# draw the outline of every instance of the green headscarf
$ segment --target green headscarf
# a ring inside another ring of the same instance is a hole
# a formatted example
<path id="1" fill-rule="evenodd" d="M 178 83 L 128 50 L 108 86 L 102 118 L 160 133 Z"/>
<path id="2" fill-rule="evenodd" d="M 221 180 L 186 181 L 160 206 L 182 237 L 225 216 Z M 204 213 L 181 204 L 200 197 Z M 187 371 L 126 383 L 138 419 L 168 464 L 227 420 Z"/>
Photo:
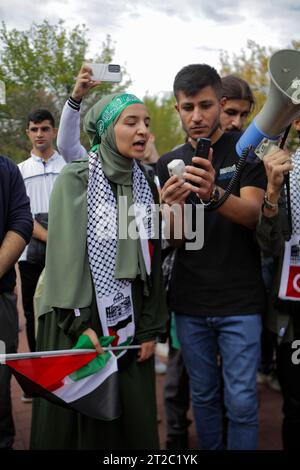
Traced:
<path id="1" fill-rule="evenodd" d="M 134 216 L 128 216 L 128 209 L 133 203 L 133 193 L 132 189 L 133 181 L 132 175 L 133 165 L 133 159 L 127 158 L 120 154 L 117 147 L 115 138 L 114 127 L 122 111 L 128 106 L 135 104 L 143 104 L 143 102 L 133 95 L 127 94 L 112 94 L 103 98 L 92 107 L 87 113 L 84 120 L 84 131 L 88 134 L 93 151 L 97 151 L 102 165 L 103 171 L 108 180 L 116 185 L 117 193 L 117 203 L 118 213 L 120 212 L 121 218 L 118 222 L 118 227 L 123 226 L 128 227 L 134 220 Z M 116 258 L 115 273 L 116 279 L 135 279 L 139 273 L 144 282 L 146 279 L 146 271 L 141 246 L 139 239 L 135 240 L 130 238 L 122 239 L 118 237 L 117 254 Z M 121 196 L 127 196 L 127 211 L 123 210 L 119 210 L 120 200 Z"/>

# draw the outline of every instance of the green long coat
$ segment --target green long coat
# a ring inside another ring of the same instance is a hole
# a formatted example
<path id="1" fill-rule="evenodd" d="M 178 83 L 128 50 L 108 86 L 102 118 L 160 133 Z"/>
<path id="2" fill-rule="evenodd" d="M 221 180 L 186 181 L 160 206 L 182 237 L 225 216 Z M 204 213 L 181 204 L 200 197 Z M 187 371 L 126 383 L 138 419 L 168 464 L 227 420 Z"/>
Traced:
<path id="1" fill-rule="evenodd" d="M 101 336 L 102 332 L 89 270 L 86 248 L 86 227 L 87 223 L 86 204 L 86 193 L 88 177 L 88 164 L 87 160 L 68 164 L 57 179 L 51 197 L 49 213 L 49 225 L 45 277 L 45 287 L 41 302 L 38 321 L 37 350 L 69 349 L 75 345 L 78 337 L 86 328 L 91 327 Z M 124 357 L 124 362 L 119 371 L 119 377 L 122 413 L 118 419 L 111 421 L 103 421 L 89 418 L 75 411 L 57 406 L 41 398 L 34 399 L 30 449 L 159 449 L 156 406 L 154 362 L 153 358 L 141 363 L 136 362 L 136 352 L 130 351 Z M 154 240 L 154 254 L 152 259 L 151 288 L 149 297 L 144 295 L 144 285 L 138 277 L 134 282 L 132 290 L 136 329 L 136 339 L 139 343 L 155 339 L 166 330 L 167 313 L 160 262 L 160 240 Z M 155 185 L 149 181 L 156 203 L 158 199 Z M 73 309 L 80 307 L 80 316 L 75 317 Z"/>

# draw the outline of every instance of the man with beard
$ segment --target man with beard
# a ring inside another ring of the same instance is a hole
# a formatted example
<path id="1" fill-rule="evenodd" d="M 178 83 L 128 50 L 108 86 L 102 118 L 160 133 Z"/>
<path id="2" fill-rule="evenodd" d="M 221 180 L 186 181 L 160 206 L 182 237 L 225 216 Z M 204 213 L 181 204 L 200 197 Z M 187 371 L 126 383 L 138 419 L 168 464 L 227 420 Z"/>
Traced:
<path id="1" fill-rule="evenodd" d="M 167 421 L 167 448 L 180 450 L 188 448 L 188 428 L 191 422 L 187 417 L 190 402 L 189 389 L 189 381 L 183 361 L 181 351 L 178 347 L 174 347 L 170 340 L 168 358 L 168 363 L 164 391 L 166 417 Z M 222 78 L 222 95 L 220 121 L 221 128 L 225 131 L 232 131 L 241 132 L 246 124 L 247 119 L 254 106 L 254 97 L 250 88 L 247 82 L 239 77 L 234 75 L 229 75 Z M 171 320 L 172 332 L 175 328 L 173 314 Z M 268 339 L 270 334 L 268 331 Z"/>
<path id="2" fill-rule="evenodd" d="M 220 119 L 221 126 L 224 131 L 233 131 L 240 132 L 244 129 L 248 116 L 252 111 L 255 103 L 253 94 L 247 82 L 238 76 L 233 75 L 222 77 L 222 107 Z"/>
<path id="3" fill-rule="evenodd" d="M 177 332 L 189 378 L 199 444 L 202 449 L 222 449 L 222 428 L 221 371 L 217 356 L 221 356 L 228 424 L 227 449 L 253 449 L 257 448 L 258 426 L 258 406 L 256 392 L 256 376 L 260 355 L 261 313 L 264 307 L 264 292 L 261 274 L 259 248 L 253 243 L 253 232 L 258 221 L 266 183 L 264 168 L 261 164 L 245 164 L 240 180 L 227 200 L 217 211 L 206 212 L 204 218 L 204 246 L 198 250 L 188 249 L 183 235 L 179 240 L 173 228 L 185 222 L 185 204 L 191 191 L 195 192 L 197 187 L 203 190 L 215 179 L 209 201 L 202 197 L 205 203 L 219 200 L 235 171 L 238 158 L 235 148 L 240 133 L 224 132 L 220 126 L 221 107 L 224 102 L 221 80 L 215 69 L 205 64 L 195 64 L 183 68 L 175 77 L 174 88 L 176 107 L 184 129 L 189 137 L 189 142 L 159 159 L 157 168 L 162 188 L 161 198 L 164 205 L 164 214 L 169 213 L 166 223 L 170 232 L 169 241 L 177 250 L 170 288 L 170 307 L 175 312 Z M 175 175 L 169 178 L 167 164 L 175 159 L 182 159 L 186 165 L 185 183 Z M 212 148 L 208 159 L 193 156 L 199 137 L 211 138 Z M 193 218 L 197 216 L 193 206 Z M 195 162 L 203 168 L 194 167 Z"/>

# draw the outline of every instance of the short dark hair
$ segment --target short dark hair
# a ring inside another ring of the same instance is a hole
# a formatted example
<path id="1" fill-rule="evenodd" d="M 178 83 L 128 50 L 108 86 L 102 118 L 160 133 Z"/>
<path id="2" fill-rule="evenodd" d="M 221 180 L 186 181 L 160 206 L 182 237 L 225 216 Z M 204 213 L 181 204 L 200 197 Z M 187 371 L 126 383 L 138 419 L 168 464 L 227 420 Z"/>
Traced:
<path id="1" fill-rule="evenodd" d="M 251 89 L 249 85 L 246 81 L 239 77 L 235 75 L 229 75 L 221 78 L 222 84 L 222 97 L 225 97 L 230 100 L 230 99 L 245 100 L 249 102 L 252 108 L 255 102 L 254 96 Z"/>
<path id="2" fill-rule="evenodd" d="M 194 96 L 202 89 L 207 86 L 211 86 L 215 91 L 217 96 L 221 98 L 221 79 L 219 75 L 216 70 L 212 67 L 206 64 L 193 64 L 186 66 L 179 71 L 175 77 L 173 87 L 174 95 L 178 100 L 178 92 L 181 91 L 187 96 Z"/>
<path id="3" fill-rule="evenodd" d="M 44 109 L 38 109 L 29 113 L 28 117 L 27 118 L 27 129 L 29 126 L 30 122 L 36 123 L 40 123 L 45 120 L 48 120 L 53 128 L 55 127 L 55 121 L 53 115 L 48 110 Z"/>

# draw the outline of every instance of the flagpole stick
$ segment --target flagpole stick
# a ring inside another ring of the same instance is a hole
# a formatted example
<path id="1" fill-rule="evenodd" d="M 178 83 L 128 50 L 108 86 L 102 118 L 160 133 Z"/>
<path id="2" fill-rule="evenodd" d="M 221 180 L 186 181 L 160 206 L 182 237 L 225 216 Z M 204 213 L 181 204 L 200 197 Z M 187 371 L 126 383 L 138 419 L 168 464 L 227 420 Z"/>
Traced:
<path id="1" fill-rule="evenodd" d="M 34 352 L 30 352 L 10 354 L 0 354 L 0 364 L 4 363 L 8 360 L 15 360 L 37 358 L 44 358 L 52 356 L 76 355 L 81 354 L 88 354 L 95 353 L 95 349 L 69 349 L 65 350 L 45 351 Z M 141 348 L 141 345 L 119 345 L 121 346 L 104 347 L 102 348 L 104 352 L 109 351 L 113 351 L 139 349 Z"/>

